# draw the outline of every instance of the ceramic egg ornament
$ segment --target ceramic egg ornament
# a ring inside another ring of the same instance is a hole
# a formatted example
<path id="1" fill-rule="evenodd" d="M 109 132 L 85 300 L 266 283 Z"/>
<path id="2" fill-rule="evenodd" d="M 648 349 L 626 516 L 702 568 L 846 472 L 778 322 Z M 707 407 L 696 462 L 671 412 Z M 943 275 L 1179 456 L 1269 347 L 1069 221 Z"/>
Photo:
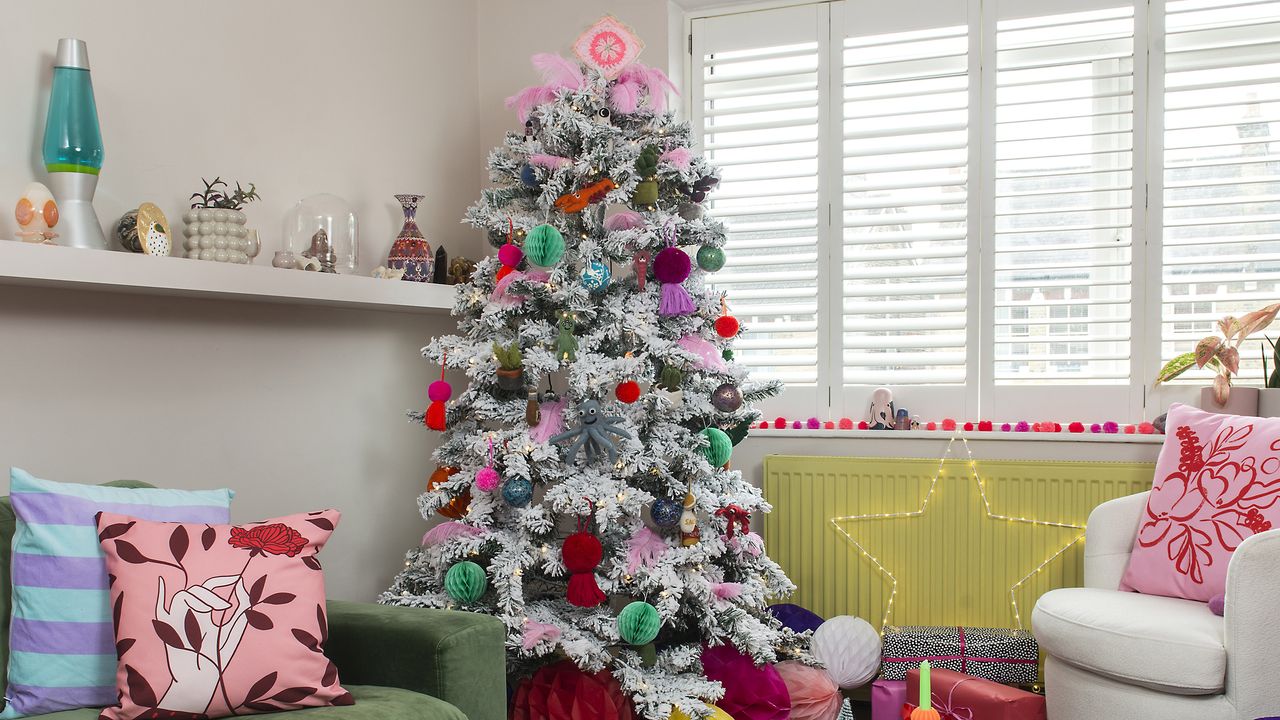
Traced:
<path id="1" fill-rule="evenodd" d="M 57 204 L 50 190 L 43 183 L 33 182 L 26 187 L 15 208 L 15 217 L 18 227 L 17 237 L 25 242 L 45 244 L 52 244 L 58 234 L 52 230 L 59 222 L 59 212 Z"/>

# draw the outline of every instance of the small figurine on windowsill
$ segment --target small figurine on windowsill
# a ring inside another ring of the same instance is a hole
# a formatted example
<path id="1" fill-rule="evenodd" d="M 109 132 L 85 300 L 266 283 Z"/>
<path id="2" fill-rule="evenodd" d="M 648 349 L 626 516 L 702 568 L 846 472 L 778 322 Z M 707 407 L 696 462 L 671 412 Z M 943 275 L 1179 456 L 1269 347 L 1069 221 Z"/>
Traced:
<path id="1" fill-rule="evenodd" d="M 912 429 L 912 425 L 908 410 L 904 408 L 898 408 L 896 411 L 894 430 L 908 430 Z"/>
<path id="2" fill-rule="evenodd" d="M 876 430 L 895 430 L 896 415 L 892 392 L 886 388 L 878 388 L 872 392 L 870 407 L 869 429 Z"/>

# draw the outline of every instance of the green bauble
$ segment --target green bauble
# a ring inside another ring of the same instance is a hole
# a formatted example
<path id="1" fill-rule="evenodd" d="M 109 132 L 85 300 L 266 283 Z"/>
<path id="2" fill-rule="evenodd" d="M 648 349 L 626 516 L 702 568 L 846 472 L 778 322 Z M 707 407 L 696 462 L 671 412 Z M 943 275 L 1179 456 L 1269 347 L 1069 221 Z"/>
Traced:
<path id="1" fill-rule="evenodd" d="M 725 254 L 723 250 L 717 247 L 709 246 L 701 246 L 696 255 L 697 264 L 703 270 L 709 272 L 716 272 L 723 268 L 725 261 Z"/>
<path id="2" fill-rule="evenodd" d="M 447 594 L 455 601 L 466 604 L 473 603 L 481 597 L 487 588 L 487 578 L 484 570 L 476 563 L 469 561 L 456 562 L 446 573 L 444 584 Z"/>
<path id="3" fill-rule="evenodd" d="M 624 607 L 617 617 L 617 625 L 621 639 L 625 642 L 632 645 L 645 645 L 652 642 L 657 636 L 661 623 L 659 614 L 655 607 L 645 601 L 635 601 Z"/>
<path id="4" fill-rule="evenodd" d="M 702 429 L 702 435 L 707 438 L 709 444 L 703 451 L 706 458 L 713 467 L 721 467 L 729 460 L 732 453 L 732 443 L 728 435 L 719 428 L 709 428 Z"/>
<path id="5" fill-rule="evenodd" d="M 542 267 L 550 267 L 559 262 L 565 252 L 565 242 L 561 233 L 554 227 L 548 224 L 541 224 L 529 231 L 523 246 L 525 256 L 532 264 Z"/>

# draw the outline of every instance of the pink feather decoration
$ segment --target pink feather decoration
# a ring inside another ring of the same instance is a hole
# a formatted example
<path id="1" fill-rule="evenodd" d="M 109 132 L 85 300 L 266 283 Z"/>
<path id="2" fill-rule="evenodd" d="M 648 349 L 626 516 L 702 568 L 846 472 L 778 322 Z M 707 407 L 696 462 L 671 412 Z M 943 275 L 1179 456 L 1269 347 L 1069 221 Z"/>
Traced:
<path id="1" fill-rule="evenodd" d="M 648 569 L 654 566 L 666 551 L 668 546 L 663 538 L 655 533 L 647 527 L 641 527 L 632 537 L 628 544 L 628 555 L 627 574 L 634 574 L 641 568 Z"/>
<path id="2" fill-rule="evenodd" d="M 646 66 L 640 63 L 633 63 L 622 70 L 611 92 L 610 100 L 615 109 L 624 114 L 634 113 L 639 105 L 639 88 L 643 87 L 648 95 L 650 108 L 656 113 L 666 112 L 667 106 L 667 91 L 676 92 L 676 88 L 665 73 L 657 68 Z M 621 91 L 624 105 L 620 105 L 618 96 L 620 87 L 626 89 Z"/>
<path id="3" fill-rule="evenodd" d="M 720 351 L 710 342 L 700 336 L 693 334 L 682 336 L 676 343 L 679 347 L 698 357 L 698 365 L 701 370 L 725 371 L 727 367 Z"/>
<path id="4" fill-rule="evenodd" d="M 561 636 L 560 627 L 531 620 L 526 620 L 523 632 L 522 643 L 523 650 L 530 651 L 540 642 L 544 640 L 557 641 Z"/>
<path id="5" fill-rule="evenodd" d="M 573 160 L 564 157 L 546 154 L 538 153 L 529 156 L 529 164 L 535 165 L 554 170 L 571 165 Z"/>
<path id="6" fill-rule="evenodd" d="M 439 545 L 456 537 L 478 536 L 485 534 L 484 530 L 457 521 L 448 521 L 434 527 L 427 531 L 422 538 L 421 546 L 429 547 Z"/>
<path id="7" fill-rule="evenodd" d="M 666 162 L 681 170 L 687 170 L 691 164 L 692 158 L 692 152 L 687 148 L 681 147 L 677 147 L 662 153 L 659 158 L 660 161 Z"/>
<path id="8" fill-rule="evenodd" d="M 554 401 L 541 402 L 540 409 L 541 420 L 538 425 L 530 429 L 529 436 L 535 443 L 547 443 L 551 438 L 564 430 L 565 423 L 563 415 L 568 402 L 567 397 Z"/>
<path id="9" fill-rule="evenodd" d="M 616 112 L 625 115 L 633 114 L 639 109 L 641 84 L 633 80 L 619 80 L 611 86 L 609 93 L 610 104 Z"/>
<path id="10" fill-rule="evenodd" d="M 742 584 L 734 582 L 721 582 L 712 584 L 712 593 L 714 600 L 714 604 L 718 607 L 723 607 L 728 605 L 733 600 L 739 597 L 742 591 Z"/>
<path id="11" fill-rule="evenodd" d="M 521 123 L 527 121 L 532 110 L 538 106 L 553 102 L 556 96 L 554 88 L 543 86 L 533 86 L 524 89 L 515 95 L 506 98 L 505 103 L 506 107 L 516 109 L 518 118 Z"/>
<path id="12" fill-rule="evenodd" d="M 659 308 L 659 315 L 666 317 L 686 315 L 693 313 L 696 308 L 687 290 L 679 283 L 663 283 Z"/>
<path id="13" fill-rule="evenodd" d="M 578 63 L 553 53 L 540 53 L 532 56 L 531 61 L 534 67 L 540 71 L 544 85 L 556 89 L 564 88 L 579 89 L 583 86 L 585 79 Z"/>
<path id="14" fill-rule="evenodd" d="M 528 280 L 538 282 L 546 282 L 551 277 L 548 272 L 540 270 L 514 271 L 509 273 L 497 282 L 490 298 L 491 302 L 506 307 L 514 307 L 524 302 L 525 296 L 517 294 L 511 291 L 512 284 L 518 280 Z"/>
<path id="15" fill-rule="evenodd" d="M 604 222 L 604 226 L 607 231 L 618 231 L 634 229 L 643 227 L 645 223 L 643 216 L 636 212 L 630 210 L 626 210 L 617 213 L 607 218 Z"/>
<path id="16" fill-rule="evenodd" d="M 740 555 L 745 553 L 757 558 L 762 554 L 764 546 L 762 538 L 756 532 L 749 532 L 744 535 L 736 535 L 727 541 L 728 547 Z"/>

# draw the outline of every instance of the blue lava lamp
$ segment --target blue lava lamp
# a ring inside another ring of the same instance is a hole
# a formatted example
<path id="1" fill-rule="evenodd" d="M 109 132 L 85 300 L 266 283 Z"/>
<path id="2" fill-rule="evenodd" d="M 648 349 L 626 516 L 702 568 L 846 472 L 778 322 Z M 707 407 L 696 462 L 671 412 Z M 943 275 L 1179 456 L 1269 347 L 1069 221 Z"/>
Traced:
<path id="1" fill-rule="evenodd" d="M 59 228 L 63 244 L 84 248 L 107 249 L 107 241 L 92 204 L 104 155 L 104 150 L 93 91 L 85 41 L 65 37 L 59 40 L 56 57 L 43 146 L 43 157 L 49 176 L 51 189 L 58 203 L 61 219 Z"/>

